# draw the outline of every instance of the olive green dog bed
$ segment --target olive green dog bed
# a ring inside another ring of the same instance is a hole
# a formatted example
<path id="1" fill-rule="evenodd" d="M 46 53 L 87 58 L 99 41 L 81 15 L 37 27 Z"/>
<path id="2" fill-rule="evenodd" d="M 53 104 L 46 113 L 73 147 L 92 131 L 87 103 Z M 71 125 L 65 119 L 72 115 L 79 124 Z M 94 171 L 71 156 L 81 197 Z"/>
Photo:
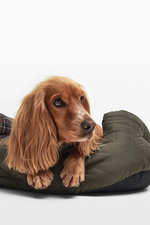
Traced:
<path id="1" fill-rule="evenodd" d="M 0 144 L 0 186 L 9 188 L 51 194 L 78 194 L 95 192 L 102 193 L 107 192 L 135 190 L 146 188 L 150 183 L 150 134 L 145 124 L 136 116 L 126 111 L 107 112 L 104 116 L 103 121 L 104 138 L 101 143 L 100 149 L 94 153 L 91 157 L 86 159 L 85 167 L 85 181 L 81 183 L 78 187 L 67 188 L 63 186 L 59 175 L 63 167 L 63 163 L 68 154 L 61 156 L 59 162 L 51 169 L 54 174 L 54 179 L 51 185 L 47 189 L 41 190 L 36 190 L 28 185 L 26 175 L 13 170 L 9 170 L 3 162 L 6 154 L 7 149 L 4 145 Z"/>

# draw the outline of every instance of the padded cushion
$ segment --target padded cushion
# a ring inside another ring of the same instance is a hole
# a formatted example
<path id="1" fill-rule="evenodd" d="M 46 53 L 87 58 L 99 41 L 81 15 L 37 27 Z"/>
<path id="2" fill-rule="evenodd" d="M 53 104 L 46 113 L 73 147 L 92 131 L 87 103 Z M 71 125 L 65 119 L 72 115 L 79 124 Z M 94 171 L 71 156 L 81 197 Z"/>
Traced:
<path id="1" fill-rule="evenodd" d="M 51 169 L 54 174 L 54 179 L 51 185 L 47 189 L 41 190 L 36 190 L 27 184 L 26 175 L 13 170 L 9 170 L 3 162 L 7 148 L 1 144 L 0 147 L 0 186 L 30 191 L 52 194 L 75 194 L 95 192 L 102 192 L 123 191 L 140 189 L 149 186 L 150 182 L 150 134 L 145 124 L 135 115 L 126 111 L 118 111 L 114 112 L 105 113 L 103 120 L 103 128 L 105 136 L 101 143 L 100 149 L 94 153 L 91 157 L 86 159 L 85 168 L 85 181 L 81 183 L 79 187 L 67 188 L 63 186 L 59 175 L 63 167 L 63 162 L 69 154 L 62 155 L 58 163 Z"/>

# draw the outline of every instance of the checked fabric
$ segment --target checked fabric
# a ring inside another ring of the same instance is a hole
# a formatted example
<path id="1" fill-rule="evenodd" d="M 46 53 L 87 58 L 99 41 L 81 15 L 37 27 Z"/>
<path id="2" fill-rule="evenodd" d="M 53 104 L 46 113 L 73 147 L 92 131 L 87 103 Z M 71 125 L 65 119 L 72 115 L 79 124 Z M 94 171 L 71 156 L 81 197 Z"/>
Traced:
<path id="1" fill-rule="evenodd" d="M 0 141 L 1 141 L 5 138 L 9 136 L 11 129 L 12 122 L 9 118 L 4 115 L 0 113 Z"/>

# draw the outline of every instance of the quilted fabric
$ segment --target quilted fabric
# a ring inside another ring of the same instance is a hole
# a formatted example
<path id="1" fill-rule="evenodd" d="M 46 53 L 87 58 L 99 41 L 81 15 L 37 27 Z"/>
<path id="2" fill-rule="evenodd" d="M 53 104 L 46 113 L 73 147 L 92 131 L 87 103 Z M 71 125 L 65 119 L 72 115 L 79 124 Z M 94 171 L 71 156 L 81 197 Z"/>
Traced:
<path id="1" fill-rule="evenodd" d="M 100 149 L 94 153 L 91 157 L 86 159 L 85 168 L 85 181 L 81 183 L 79 187 L 67 188 L 63 186 L 59 175 L 63 167 L 63 163 L 68 155 L 62 155 L 62 156 L 56 166 L 51 169 L 54 174 L 54 179 L 51 185 L 47 189 L 38 191 L 39 192 L 51 194 L 76 194 L 94 192 L 100 192 L 130 190 L 144 188 L 150 184 L 150 136 L 149 131 L 145 124 L 136 116 L 126 111 L 117 111 L 115 112 L 110 112 L 105 114 L 103 120 L 103 128 L 105 136 L 101 143 Z M 9 170 L 3 162 L 7 148 L 0 144 L 0 186 L 24 190 L 38 192 L 36 190 L 27 184 L 26 175 L 13 170 Z"/>

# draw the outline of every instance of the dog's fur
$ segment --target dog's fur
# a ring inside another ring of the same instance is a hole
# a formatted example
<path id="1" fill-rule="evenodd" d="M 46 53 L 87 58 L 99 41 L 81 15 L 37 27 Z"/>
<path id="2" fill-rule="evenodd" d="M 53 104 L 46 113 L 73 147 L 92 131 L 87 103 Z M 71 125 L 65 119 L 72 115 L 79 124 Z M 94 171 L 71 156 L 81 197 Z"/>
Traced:
<path id="1" fill-rule="evenodd" d="M 71 79 L 70 78 L 54 76 L 41 83 L 29 94 L 25 97 L 21 105 L 13 122 L 12 130 L 10 136 L 9 145 L 6 160 L 8 167 L 17 170 L 22 173 L 26 173 L 28 184 L 37 189 L 43 189 L 50 185 L 53 179 L 53 175 L 49 168 L 54 166 L 58 162 L 59 156 L 59 147 L 63 142 L 68 143 L 73 142 L 76 146 L 64 163 L 64 167 L 60 175 L 63 185 L 67 187 L 77 186 L 84 180 L 85 174 L 85 158 L 91 154 L 96 150 L 100 141 L 103 137 L 103 132 L 101 127 L 95 124 L 90 115 L 90 107 L 87 95 L 83 87 Z"/>

